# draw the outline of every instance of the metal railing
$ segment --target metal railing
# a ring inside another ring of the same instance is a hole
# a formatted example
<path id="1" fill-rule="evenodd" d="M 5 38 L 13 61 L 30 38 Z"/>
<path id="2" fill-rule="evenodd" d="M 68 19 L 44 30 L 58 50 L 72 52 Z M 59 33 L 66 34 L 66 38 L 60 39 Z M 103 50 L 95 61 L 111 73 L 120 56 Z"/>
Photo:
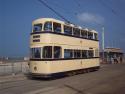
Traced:
<path id="1" fill-rule="evenodd" d="M 17 61 L 19 60 L 9 60 L 5 61 L 0 61 L 0 76 L 5 75 L 11 75 L 12 74 L 13 75 L 21 73 L 28 73 L 29 71 L 28 61 L 21 60 Z"/>

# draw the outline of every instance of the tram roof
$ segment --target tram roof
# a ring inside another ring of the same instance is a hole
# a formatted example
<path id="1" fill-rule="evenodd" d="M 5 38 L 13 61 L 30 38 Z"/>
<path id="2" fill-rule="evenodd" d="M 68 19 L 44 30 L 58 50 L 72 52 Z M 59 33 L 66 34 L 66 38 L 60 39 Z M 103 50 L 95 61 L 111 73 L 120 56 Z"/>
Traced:
<path id="1" fill-rule="evenodd" d="M 82 26 L 74 25 L 74 24 L 62 21 L 52 18 L 39 18 L 37 19 L 32 22 L 33 24 L 37 23 L 41 23 L 47 21 L 51 21 L 63 24 L 73 27 L 77 28 L 91 32 L 96 33 L 98 32 L 96 31 L 91 29 L 85 28 L 80 27 Z"/>

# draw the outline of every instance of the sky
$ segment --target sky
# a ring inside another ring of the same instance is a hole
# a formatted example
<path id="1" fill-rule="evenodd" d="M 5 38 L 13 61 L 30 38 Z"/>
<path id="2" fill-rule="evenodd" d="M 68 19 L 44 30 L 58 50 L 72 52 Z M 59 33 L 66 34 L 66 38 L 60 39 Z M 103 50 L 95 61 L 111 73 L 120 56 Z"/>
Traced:
<path id="1" fill-rule="evenodd" d="M 114 47 L 121 48 L 124 52 L 125 50 L 125 11 L 124 13 L 125 5 L 125 0 L 42 0 L 45 2 L 51 7 L 61 14 L 62 15 L 71 22 L 84 28 L 94 29 L 99 33 L 99 37 L 100 47 L 101 49 L 101 41 L 102 41 L 101 37 L 102 27 L 104 27 L 105 35 L 105 47 Z M 63 19 L 59 17 L 54 13 L 42 4 L 37 0 L 0 0 L 0 57 L 3 56 L 15 57 L 16 56 L 20 57 L 29 55 L 29 43 L 31 30 L 32 26 L 31 25 L 33 20 L 37 19 L 38 18 L 48 17 L 58 19 L 63 21 Z"/>

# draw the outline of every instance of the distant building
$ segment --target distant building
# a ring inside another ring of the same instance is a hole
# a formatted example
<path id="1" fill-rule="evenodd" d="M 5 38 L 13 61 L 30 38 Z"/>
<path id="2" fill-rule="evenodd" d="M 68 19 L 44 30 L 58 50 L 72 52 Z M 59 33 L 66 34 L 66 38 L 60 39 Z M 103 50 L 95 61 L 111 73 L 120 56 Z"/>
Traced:
<path id="1" fill-rule="evenodd" d="M 29 60 L 29 57 L 24 57 L 24 60 Z"/>
<path id="2" fill-rule="evenodd" d="M 100 63 L 111 63 L 109 64 L 123 63 L 124 61 L 124 55 L 123 51 L 119 48 L 106 48 L 105 47 L 104 52 L 100 52 L 101 61 L 103 61 Z M 103 57 L 104 57 L 104 58 L 103 59 Z"/>

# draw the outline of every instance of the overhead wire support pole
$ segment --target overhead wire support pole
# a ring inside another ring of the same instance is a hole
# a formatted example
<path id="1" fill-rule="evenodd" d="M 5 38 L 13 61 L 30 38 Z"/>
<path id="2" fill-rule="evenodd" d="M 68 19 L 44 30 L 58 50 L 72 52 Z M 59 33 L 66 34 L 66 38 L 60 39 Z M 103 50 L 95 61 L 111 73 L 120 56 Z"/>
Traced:
<path id="1" fill-rule="evenodd" d="M 102 27 L 102 56 L 103 60 L 102 58 L 104 64 L 104 57 L 105 59 L 104 52 L 105 46 L 104 41 L 105 37 L 104 39 L 104 27 Z"/>
<path id="2" fill-rule="evenodd" d="M 104 45 L 105 47 L 104 42 L 104 27 L 102 27 L 102 48 L 104 51 Z"/>
<path id="3" fill-rule="evenodd" d="M 59 13 L 52 8 L 42 0 L 37 0 L 52 11 L 58 16 L 67 22 L 70 23 L 70 21 L 68 20 Z"/>

